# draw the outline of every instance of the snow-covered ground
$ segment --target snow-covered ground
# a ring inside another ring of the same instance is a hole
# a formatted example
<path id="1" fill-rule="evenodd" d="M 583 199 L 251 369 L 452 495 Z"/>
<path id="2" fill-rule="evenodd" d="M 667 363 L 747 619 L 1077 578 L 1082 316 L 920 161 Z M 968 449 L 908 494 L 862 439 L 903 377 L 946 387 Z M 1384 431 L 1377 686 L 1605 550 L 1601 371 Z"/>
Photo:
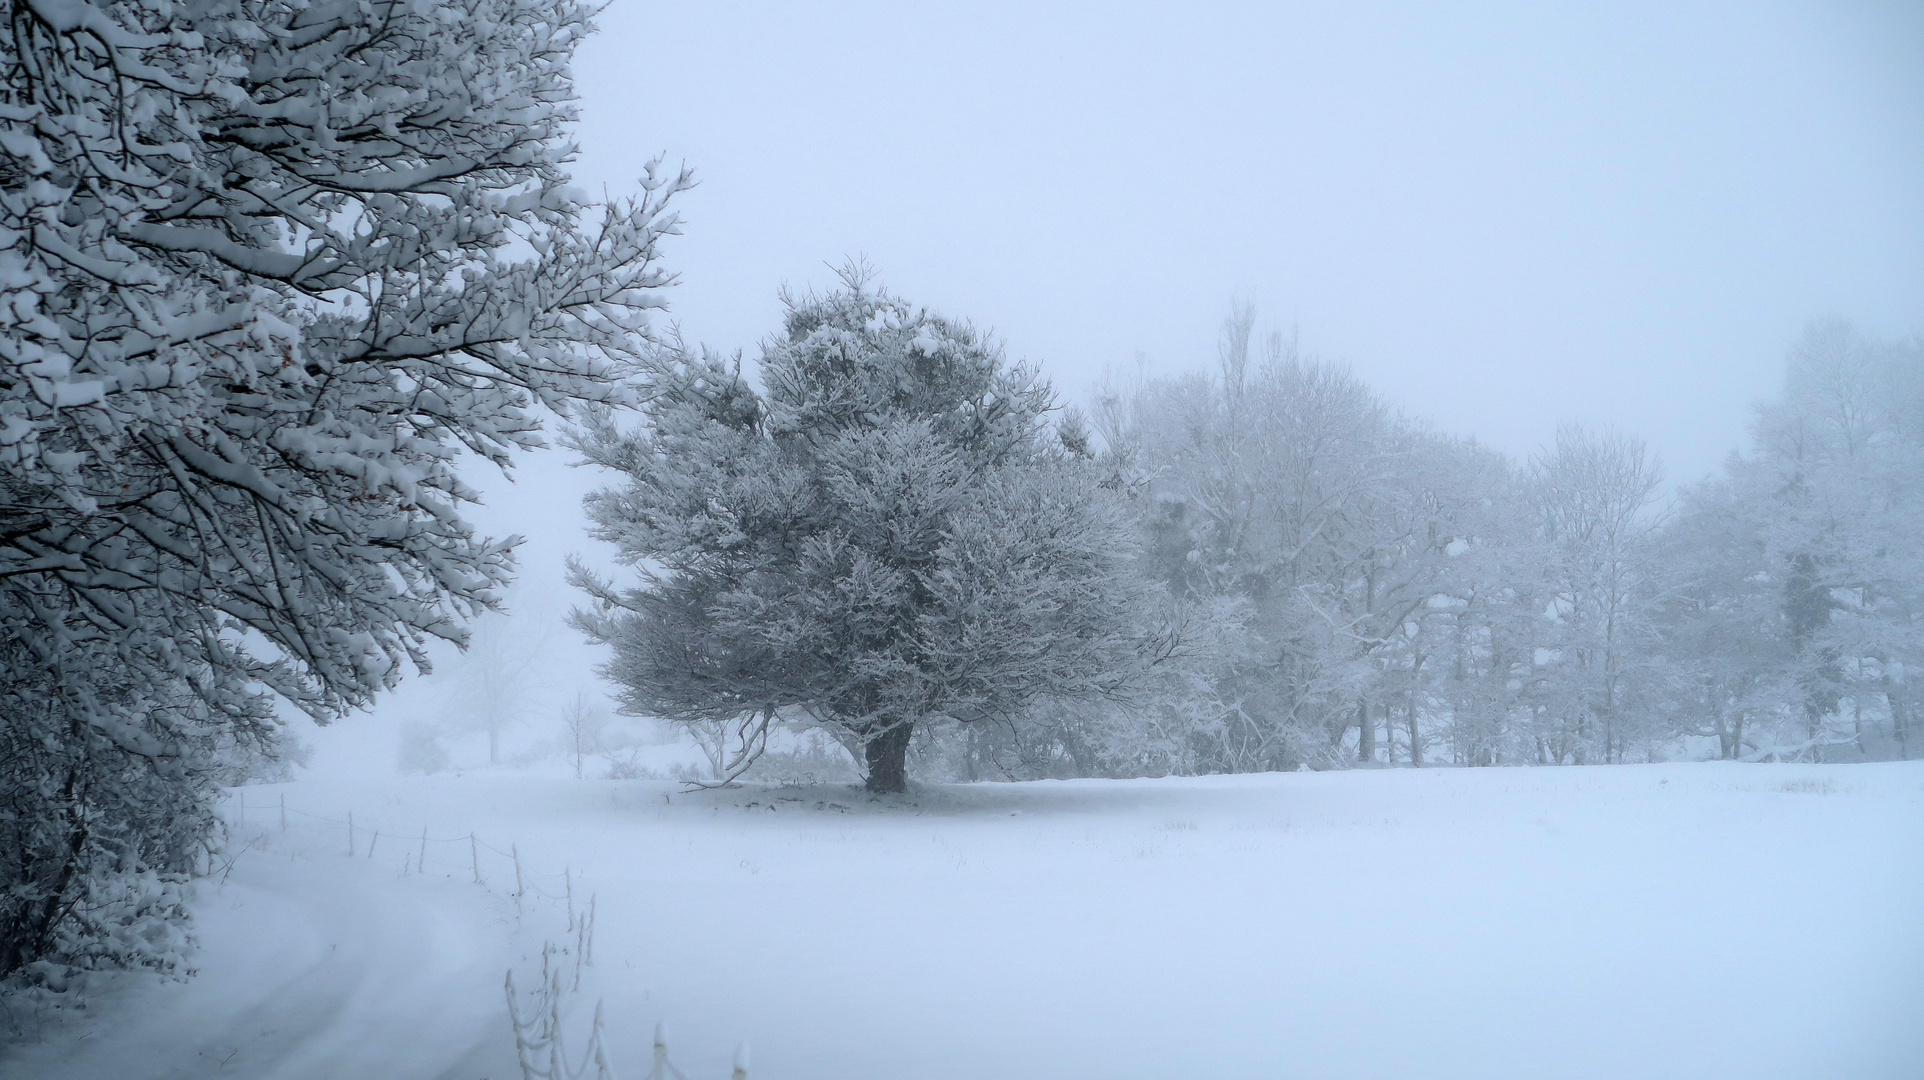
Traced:
<path id="1" fill-rule="evenodd" d="M 595 999 L 605 1000 L 610 1055 L 621 1076 L 643 1076 L 655 1021 L 668 1021 L 677 1061 L 693 1080 L 724 1077 L 737 1040 L 752 1043 L 756 1080 L 1275 1077 L 1915 1078 L 1924 1075 L 1924 763 L 1832 767 L 1696 764 L 1586 768 L 1397 771 L 926 787 L 905 800 L 873 801 L 846 787 L 779 787 L 685 794 L 669 782 L 584 780 L 503 773 L 427 778 L 330 775 L 243 790 L 248 821 L 235 832 L 260 841 L 201 889 L 199 977 L 182 985 L 130 980 L 81 1021 L 0 1059 L 6 1077 L 430 1077 L 509 1080 L 517 1076 L 500 984 L 512 964 L 526 983 L 542 939 L 566 942 L 566 880 L 595 903 L 596 946 L 573 1016 L 578 1046 Z M 516 914 L 513 862 L 489 848 L 521 853 L 525 891 Z M 353 811 L 357 835 L 350 860 L 344 819 Z"/>

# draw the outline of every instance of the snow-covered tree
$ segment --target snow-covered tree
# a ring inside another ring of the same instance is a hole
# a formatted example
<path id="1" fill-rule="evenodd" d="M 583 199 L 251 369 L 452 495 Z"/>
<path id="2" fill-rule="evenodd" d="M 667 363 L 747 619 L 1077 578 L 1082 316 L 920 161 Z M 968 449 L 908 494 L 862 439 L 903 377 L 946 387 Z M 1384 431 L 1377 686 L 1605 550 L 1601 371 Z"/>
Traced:
<path id="1" fill-rule="evenodd" d="M 528 619 L 516 620 L 506 611 L 484 613 L 472 622 L 466 648 L 460 656 L 440 669 L 445 694 L 440 711 L 442 726 L 448 732 L 478 732 L 486 736 L 489 765 L 501 764 L 502 742 L 509 729 L 526 723 L 531 717 L 546 712 L 554 691 L 545 676 L 554 659 L 548 636 L 528 627 L 541 625 Z M 511 610 L 513 598 L 505 598 Z"/>
<path id="2" fill-rule="evenodd" d="M 1799 741 L 1782 733 L 1801 695 L 1790 673 L 1793 653 L 1784 614 L 1784 573 L 1765 542 L 1767 502 L 1745 499 L 1729 480 L 1714 480 L 1690 487 L 1682 494 L 1676 517 L 1657 539 L 1657 557 L 1666 583 L 1656 613 L 1661 639 L 1661 662 L 1670 695 L 1663 709 L 1674 733 L 1715 739 L 1719 758 L 1738 761 L 1766 747 Z"/>
<path id="3" fill-rule="evenodd" d="M 1127 406 L 1105 406 L 1107 434 L 1136 454 L 1151 495 L 1143 524 L 1149 567 L 1171 594 L 1235 622 L 1237 632 L 1197 661 L 1214 669 L 1189 668 L 1189 686 L 1171 689 L 1166 707 L 1187 716 L 1196 770 L 1288 769 L 1303 761 L 1334 764 L 1342 754 L 1370 762 L 1391 751 L 1378 741 L 1392 707 L 1405 708 L 1411 699 L 1410 675 L 1427 663 L 1411 636 L 1440 590 L 1459 501 L 1444 467 L 1457 449 L 1403 419 L 1344 367 L 1301 356 L 1291 340 L 1272 334 L 1263 360 L 1251 363 L 1252 311 L 1237 309 L 1224 323 L 1217 375 L 1148 381 Z"/>
<path id="4" fill-rule="evenodd" d="M 1714 697 L 1701 707 L 1713 726 L 1721 712 L 1732 756 L 1909 757 L 1919 752 L 1917 675 L 1924 668 L 1924 446 L 1924 348 L 1915 341 L 1877 341 L 1841 321 L 1813 324 L 1792 350 L 1783 394 L 1759 409 L 1752 452 L 1732 459 L 1725 477 L 1695 495 L 1680 526 L 1705 539 L 1679 557 L 1691 595 L 1706 597 L 1680 624 L 1672 659 Z M 1751 726 L 1742 734 L 1730 726 L 1747 717 Z"/>
<path id="5" fill-rule="evenodd" d="M 1533 567 L 1518 567 L 1519 573 L 1537 572 L 1548 598 L 1533 672 L 1535 735 L 1542 752 L 1551 762 L 1617 762 L 1631 743 L 1643 740 L 1655 688 L 1647 661 L 1653 656 L 1656 634 L 1654 611 L 1660 587 L 1654 564 L 1657 518 L 1651 512 L 1661 481 L 1661 468 L 1640 439 L 1566 425 L 1531 465 L 1531 493 L 1541 541 Z"/>
<path id="6" fill-rule="evenodd" d="M 1791 353 L 1784 395 L 1759 412 L 1756 453 L 1733 476 L 1754 497 L 1768 498 L 1766 543 L 1784 570 L 1784 605 L 1794 653 L 1793 676 L 1802 692 L 1807 735 L 1822 754 L 1828 719 L 1847 729 L 1856 754 L 1909 756 L 1917 752 L 1918 676 L 1924 669 L 1924 498 L 1924 342 L 1876 340 L 1840 320 L 1812 325 Z M 1872 725 L 1894 746 L 1874 747 Z"/>
<path id="7" fill-rule="evenodd" d="M 511 543 L 477 537 L 459 510 L 475 494 L 455 472 L 463 453 L 506 467 L 514 449 L 540 445 L 540 410 L 624 400 L 628 358 L 665 283 L 656 248 L 675 223 L 663 204 L 687 179 L 650 173 L 637 200 L 596 208 L 567 183 L 571 53 L 589 27 L 590 5 L 519 0 L 22 0 L 9 6 L 0 52 L 0 683 L 34 690 L 45 709 L 6 712 L 7 735 L 65 746 L 78 792 L 126 786 L 122 761 L 161 787 L 193 784 L 199 733 L 209 729 L 271 744 L 277 699 L 322 719 L 364 704 L 425 658 L 429 639 L 462 640 L 464 617 L 488 605 L 509 571 Z M 47 942 L 45 882 L 44 852 L 0 870 L 36 898 L 0 911 L 0 934 L 15 959 Z M 58 797 L 58 836 L 92 835 L 94 802 Z"/>
<path id="8" fill-rule="evenodd" d="M 917 728 L 1018 717 L 1041 699 L 1117 695 L 1136 677 L 1143 638 L 1128 530 L 1075 430 L 1060 438 L 1046 422 L 1054 395 L 1030 367 L 1006 364 L 999 349 L 970 327 L 918 309 L 847 274 L 844 288 L 822 296 L 788 297 L 785 331 L 762 346 L 760 393 L 741 374 L 739 361 L 673 348 L 662 357 L 640 427 L 623 431 L 607 413 L 584 429 L 576 443 L 590 461 L 624 473 L 623 483 L 588 499 L 595 533 L 643 573 L 639 587 L 621 588 L 577 568 L 575 577 L 596 602 L 576 616 L 579 627 L 615 651 L 606 669 L 628 711 L 680 721 L 733 723 L 734 745 L 723 776 L 739 775 L 777 719 L 807 717 L 858 750 L 873 792 L 903 791 L 910 740 Z"/>

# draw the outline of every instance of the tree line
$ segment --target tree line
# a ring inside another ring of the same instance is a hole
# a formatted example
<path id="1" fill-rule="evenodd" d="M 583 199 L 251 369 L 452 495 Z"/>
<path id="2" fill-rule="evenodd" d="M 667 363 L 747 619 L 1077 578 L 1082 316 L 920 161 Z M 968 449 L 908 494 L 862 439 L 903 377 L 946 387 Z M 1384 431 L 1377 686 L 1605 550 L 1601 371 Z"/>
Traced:
<path id="1" fill-rule="evenodd" d="M 1523 464 L 1400 415 L 1341 366 L 1308 358 L 1279 336 L 1252 362 L 1252 312 L 1242 308 L 1225 322 L 1218 372 L 1146 381 L 1102 396 L 1099 420 L 1111 452 L 1141 476 L 1138 522 L 1144 569 L 1170 603 L 1209 612 L 1208 643 L 1165 698 L 1108 729 L 1068 712 L 1055 725 L 997 734 L 1028 774 L 1243 770 L 1374 763 L 1488 765 L 1605 763 L 1712 754 L 1726 759 L 1843 761 L 1913 757 L 1918 751 L 1916 684 L 1924 654 L 1924 352 L 1917 341 L 1878 341 L 1839 321 L 1814 324 L 1792 347 L 1782 394 L 1757 408 L 1749 450 L 1731 456 L 1721 474 L 1666 498 L 1659 461 L 1639 438 L 1570 426 Z"/>
<path id="2" fill-rule="evenodd" d="M 1752 446 L 1715 477 L 1666 498 L 1659 462 L 1639 438 L 1569 426 L 1524 464 L 1401 414 L 1343 366 L 1314 359 L 1279 334 L 1257 342 L 1254 311 L 1239 306 L 1223 324 L 1217 369 L 1105 388 L 1088 419 L 975 333 L 850 277 L 832 294 L 787 298 L 787 325 L 761 349 L 762 391 L 729 359 L 676 346 L 660 354 L 639 423 L 624 427 L 604 412 L 575 445 L 625 480 L 589 500 L 596 534 L 647 570 L 634 588 L 576 574 L 597 602 L 577 621 L 616 655 L 606 670 L 632 712 L 700 724 L 734 741 L 733 776 L 749 768 L 773 725 L 822 727 L 847 745 L 877 791 L 902 791 L 907 760 L 940 778 L 1112 777 L 1392 765 L 1599 764 L 1683 756 L 1840 761 L 1912 756 L 1924 597 L 1924 364 L 1917 341 L 1879 342 L 1838 321 L 1813 325 L 1792 350 L 1783 394 L 1758 409 Z"/>

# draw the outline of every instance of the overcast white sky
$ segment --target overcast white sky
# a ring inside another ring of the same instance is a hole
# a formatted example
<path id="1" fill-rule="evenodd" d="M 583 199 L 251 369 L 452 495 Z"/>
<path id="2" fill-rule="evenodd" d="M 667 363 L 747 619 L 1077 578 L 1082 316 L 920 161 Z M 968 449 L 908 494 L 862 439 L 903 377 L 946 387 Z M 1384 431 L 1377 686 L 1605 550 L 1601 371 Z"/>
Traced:
<path id="1" fill-rule="evenodd" d="M 864 254 L 896 293 L 997 330 L 1013 355 L 1039 360 L 1066 394 L 1082 398 L 1106 365 L 1128 367 L 1139 350 L 1161 371 L 1207 363 L 1232 294 L 1250 297 L 1271 325 L 1297 325 L 1307 349 L 1350 364 L 1392 400 L 1448 429 L 1526 455 L 1564 419 L 1615 425 L 1647 437 L 1681 479 L 1707 474 L 1743 439 L 1750 403 L 1775 387 L 1787 343 L 1811 317 L 1838 313 L 1887 335 L 1924 330 L 1924 5 L 1891 3 L 1411 4 L 668 4 L 613 0 L 576 65 L 584 109 L 579 180 L 621 191 L 656 152 L 693 165 L 703 185 L 682 202 L 687 234 L 668 249 L 683 278 L 673 309 L 690 338 L 747 349 L 778 325 L 777 286 L 829 283 L 828 263 Z"/>

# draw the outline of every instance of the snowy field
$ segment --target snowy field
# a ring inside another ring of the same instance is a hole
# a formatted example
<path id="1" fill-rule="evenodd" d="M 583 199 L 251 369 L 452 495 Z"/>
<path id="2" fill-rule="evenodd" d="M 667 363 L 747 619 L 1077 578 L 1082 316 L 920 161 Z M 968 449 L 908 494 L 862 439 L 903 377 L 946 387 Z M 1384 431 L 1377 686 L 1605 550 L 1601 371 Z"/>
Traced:
<path id="1" fill-rule="evenodd" d="M 128 980 L 81 1019 L 0 1059 L 9 1080 L 171 1077 L 518 1077 L 500 983 L 511 965 L 529 982 L 542 941 L 568 942 L 565 888 L 596 905 L 594 959 L 572 1004 L 577 1045 L 596 998 L 605 1001 L 609 1050 L 619 1076 L 644 1076 L 658 1019 L 691 1080 L 725 1077 L 737 1041 L 751 1043 L 756 1080 L 1272 1077 L 1916 1078 L 1924 1075 L 1924 763 L 1829 767 L 1695 764 L 1593 768 L 1398 771 L 923 787 L 905 800 L 873 801 L 843 786 L 683 794 L 670 782 L 573 780 L 517 774 L 305 780 L 245 789 L 247 850 L 199 891 L 200 975 L 186 984 Z M 518 851 L 525 876 L 518 906 L 511 858 Z"/>

